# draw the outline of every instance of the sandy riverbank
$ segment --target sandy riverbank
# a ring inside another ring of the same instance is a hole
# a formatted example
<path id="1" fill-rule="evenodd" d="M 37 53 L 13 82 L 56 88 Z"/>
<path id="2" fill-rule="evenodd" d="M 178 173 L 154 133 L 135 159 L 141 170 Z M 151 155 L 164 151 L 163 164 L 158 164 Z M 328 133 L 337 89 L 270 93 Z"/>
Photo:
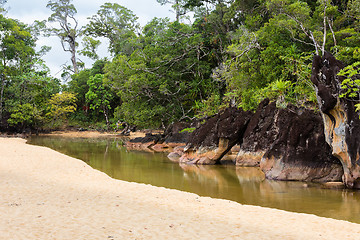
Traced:
<path id="1" fill-rule="evenodd" d="M 41 136 L 57 136 L 61 137 L 80 138 L 100 138 L 119 137 L 125 137 L 117 133 L 111 132 L 88 131 L 55 131 L 47 134 L 38 134 Z M 145 132 L 141 131 L 137 131 L 135 132 L 131 132 L 129 138 L 145 137 Z"/>
<path id="2" fill-rule="evenodd" d="M 117 180 L 113 179 L 78 160 L 43 147 L 26 145 L 24 139 L 0 138 L 0 192 L 0 239 L 360 239 L 360 225 L 348 222 L 318 217 L 313 215 L 301 214 L 253 206 L 246 206 L 230 201 L 200 197 L 194 194 Z"/>

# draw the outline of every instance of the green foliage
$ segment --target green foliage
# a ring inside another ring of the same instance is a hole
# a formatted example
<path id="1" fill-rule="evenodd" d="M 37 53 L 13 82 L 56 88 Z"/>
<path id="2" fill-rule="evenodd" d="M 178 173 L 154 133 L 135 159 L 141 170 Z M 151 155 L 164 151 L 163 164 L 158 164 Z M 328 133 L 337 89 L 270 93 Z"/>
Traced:
<path id="1" fill-rule="evenodd" d="M 181 17 L 185 15 L 187 13 L 187 9 L 184 6 L 186 2 L 185 0 L 155 0 L 162 5 L 168 4 L 172 4 L 171 5 L 175 12 L 176 16 L 176 21 L 178 21 L 179 22 Z"/>
<path id="2" fill-rule="evenodd" d="M 342 76 L 344 79 L 341 84 L 341 88 L 345 91 L 339 96 L 342 98 L 348 98 L 355 102 L 355 111 L 360 111 L 360 62 L 356 62 L 344 68 L 339 71 L 338 76 Z"/>
<path id="3" fill-rule="evenodd" d="M 288 91 L 292 86 L 292 82 L 290 81 L 285 81 L 277 80 L 268 85 L 266 89 L 268 92 L 266 95 L 273 99 L 277 99 L 280 96 L 284 96 L 287 90 Z"/>
<path id="4" fill-rule="evenodd" d="M 234 31 L 240 26 L 240 21 L 238 18 L 239 14 L 238 14 L 231 9 L 230 5 L 226 4 L 226 1 L 220 0 L 216 5 L 214 0 L 210 6 L 211 11 L 210 13 L 208 7 L 205 8 L 203 7 L 198 8 L 195 14 L 197 18 L 194 25 L 201 36 L 203 41 L 204 47 L 208 52 L 208 61 L 217 66 L 218 65 L 225 60 L 227 46 L 231 43 L 229 36 L 229 32 L 230 33 Z"/>
<path id="5" fill-rule="evenodd" d="M 32 29 L 20 22 L 0 15 L 0 108 L 0 118 L 1 122 L 0 127 L 8 127 L 2 124 L 5 122 L 9 125 L 19 128 L 34 127 L 38 124 L 40 117 L 38 116 L 43 110 L 48 97 L 59 90 L 59 82 L 48 76 L 48 69 L 39 58 L 39 54 L 34 51 L 36 38 L 31 35 Z M 8 121 L 4 121 L 4 116 L 9 116 Z M 34 111 L 31 113 L 31 108 Z"/>
<path id="6" fill-rule="evenodd" d="M 21 129 L 28 127 L 35 126 L 42 121 L 41 113 L 37 108 L 29 103 L 24 103 L 26 104 L 16 105 L 15 107 L 11 112 L 10 118 L 7 121 L 10 126 L 21 126 Z"/>
<path id="7" fill-rule="evenodd" d="M 92 38 L 88 36 L 87 36 L 83 38 L 83 44 L 84 48 L 80 51 L 80 55 L 81 54 L 95 60 L 99 59 L 99 57 L 97 53 L 96 54 L 97 49 L 101 43 L 100 41 Z"/>
<path id="8" fill-rule="evenodd" d="M 107 38 L 110 42 L 110 52 L 115 55 L 122 54 L 130 55 L 136 47 L 133 42 L 136 38 L 136 32 L 139 28 L 139 24 L 137 22 L 137 16 L 130 10 L 116 3 L 106 3 L 100 6 L 100 10 L 98 10 L 97 14 L 92 16 L 84 31 L 86 35 L 89 35 L 95 37 L 103 37 Z"/>
<path id="9" fill-rule="evenodd" d="M 312 56 L 303 54 L 293 42 L 289 41 L 290 37 L 289 33 L 278 25 L 279 21 L 271 20 L 257 31 L 252 33 L 245 28 L 240 28 L 237 32 L 233 34 L 233 44 L 228 47 L 228 51 L 232 58 L 226 61 L 222 67 L 218 69 L 217 74 L 226 81 L 227 87 L 227 93 L 224 99 L 228 101 L 234 101 L 241 107 L 247 110 L 254 110 L 262 99 L 267 98 L 275 100 L 282 95 L 283 101 L 301 104 L 305 102 L 315 100 L 315 93 L 310 83 L 311 60 Z M 289 84 L 286 93 L 279 91 L 283 83 Z"/>
<path id="10" fill-rule="evenodd" d="M 313 10 L 306 1 L 278 0 L 271 0 L 264 3 L 271 16 L 268 20 L 260 25 L 255 26 L 251 18 L 257 19 L 261 14 L 255 15 L 248 14 L 244 25 L 231 34 L 232 44 L 228 46 L 227 50 L 230 57 L 217 68 L 215 76 L 219 79 L 225 80 L 227 89 L 221 101 L 233 103 L 247 110 L 255 110 L 260 101 L 266 97 L 278 102 L 279 106 L 285 106 L 289 103 L 300 105 L 307 105 L 311 102 L 316 103 L 316 95 L 310 80 L 312 56 L 314 49 L 310 46 L 316 44 L 319 49 L 321 40 L 315 36 L 315 44 L 310 33 L 321 30 L 321 22 L 313 22 L 311 15 L 315 16 L 313 11 L 319 11 L 323 6 L 317 4 Z M 336 8 L 329 5 L 326 12 L 329 16 L 334 17 Z"/>
<path id="11" fill-rule="evenodd" d="M 189 118 L 193 115 L 193 106 L 194 100 L 199 99 L 203 96 L 206 97 L 216 90 L 217 84 L 210 79 L 211 67 L 207 60 L 207 54 L 206 50 L 203 46 L 203 38 L 191 26 L 175 22 L 171 23 L 166 19 L 154 19 L 144 27 L 143 36 L 141 36 L 142 48 L 135 51 L 130 56 L 120 55 L 115 58 L 112 62 L 105 67 L 106 82 L 113 87 L 120 97 L 122 101 L 121 107 L 119 108 L 122 112 L 122 118 L 129 123 L 141 126 L 145 126 L 149 125 L 158 127 L 177 120 Z"/>
<path id="12" fill-rule="evenodd" d="M 71 121 L 101 128 L 109 128 L 119 120 L 142 127 L 164 127 L 171 122 L 188 119 L 208 117 L 229 106 L 241 107 L 245 110 L 255 110 L 261 100 L 268 98 L 276 102 L 278 107 L 286 107 L 289 103 L 310 108 L 317 100 L 310 78 L 313 53 L 320 55 L 329 50 L 348 67 L 339 72 L 344 78 L 342 96 L 357 101 L 359 96 L 359 67 L 360 55 L 359 0 L 339 1 L 321 0 L 317 1 L 301 0 L 156 0 L 161 4 L 172 4 L 177 20 L 154 18 L 141 29 L 137 21 L 137 16 L 130 10 L 116 3 L 106 3 L 91 17 L 83 32 L 78 27 L 75 16 L 77 12 L 71 0 L 50 0 L 47 6 L 53 12 L 48 21 L 59 24 L 57 28 L 49 28 L 47 32 L 59 37 L 65 50 L 71 53 L 72 66 L 68 66 L 63 75 L 70 79 L 60 95 L 60 82 L 56 79 L 49 77 L 48 68 L 38 59 L 50 49 L 45 46 L 38 53 L 34 50 L 37 37 L 46 27 L 46 22 L 38 21 L 30 27 L 0 14 L 0 120 L 4 121 L 4 114 L 9 117 L 8 124 L 15 127 L 32 127 L 40 125 L 44 116 L 54 124 L 56 118 L 65 119 L 66 115 L 71 116 Z M 83 37 L 84 48 L 79 53 L 96 60 L 91 69 L 80 70 L 82 66 L 77 59 L 78 38 Z M 98 60 L 97 50 L 101 38 L 108 38 L 112 60 Z M 180 23 L 183 14 L 194 12 L 193 24 Z M 75 105 L 80 107 L 75 113 Z M 66 100 L 66 94 L 72 95 Z"/>
<path id="13" fill-rule="evenodd" d="M 217 94 L 213 94 L 208 98 L 201 101 L 195 101 L 194 105 L 194 109 L 196 112 L 196 113 L 195 117 L 200 119 L 212 116 L 216 114 L 220 111 L 223 106 L 222 107 L 222 102 L 220 96 Z"/>
<path id="14" fill-rule="evenodd" d="M 46 115 L 47 119 L 54 125 L 57 120 L 60 120 L 64 122 L 67 120 L 67 115 L 76 111 L 76 98 L 74 94 L 73 93 L 65 92 L 61 92 L 63 93 L 58 93 L 53 95 L 48 101 L 48 111 Z"/>
<path id="15" fill-rule="evenodd" d="M 360 103 L 356 104 L 355 105 L 356 108 L 355 111 L 360 111 Z"/>
<path id="16" fill-rule="evenodd" d="M 339 96 L 342 97 L 346 97 L 354 99 L 359 100 L 360 82 L 360 62 L 355 62 L 355 63 L 344 68 L 337 75 L 345 77 L 341 84 L 342 89 L 346 90 L 345 91 L 344 93 Z"/>
<path id="17" fill-rule="evenodd" d="M 136 101 L 138 102 L 125 102 L 119 107 L 117 115 L 119 119 L 123 119 L 127 122 L 142 128 L 157 128 L 162 125 L 163 118 L 162 115 L 166 112 L 166 108 L 162 106 L 157 105 L 153 106 L 146 102 L 142 102 Z"/>
<path id="18" fill-rule="evenodd" d="M 100 111 L 89 111 L 89 103 L 86 98 L 86 94 L 89 90 L 88 80 L 98 74 L 104 74 L 104 67 L 108 60 L 104 59 L 95 61 L 91 69 L 85 69 L 79 72 L 79 74 L 74 74 L 70 77 L 72 78 L 67 84 L 66 91 L 76 94 L 77 100 L 76 104 L 78 107 L 76 113 L 71 116 L 74 120 L 85 122 L 90 122 L 99 120 L 103 114 L 99 115 Z M 111 106 L 113 103 L 111 101 Z"/>
<path id="19" fill-rule="evenodd" d="M 112 97 L 110 92 L 106 87 L 103 82 L 103 75 L 101 74 L 96 74 L 95 76 L 91 76 L 87 82 L 89 89 L 85 96 L 86 96 L 86 100 L 90 103 L 90 108 L 94 110 L 100 109 L 100 111 L 104 111 L 105 108 L 111 109 L 110 102 L 110 101 Z"/>
<path id="20" fill-rule="evenodd" d="M 110 103 L 113 98 L 112 92 L 111 92 L 109 87 L 105 85 L 103 81 L 105 75 L 101 74 L 96 74 L 95 76 L 91 76 L 87 82 L 87 84 L 89 88 L 88 92 L 85 94 L 86 100 L 90 105 L 90 109 L 98 111 L 104 114 L 107 125 L 109 125 L 109 120 L 108 113 L 111 108 L 111 107 Z"/>
<path id="21" fill-rule="evenodd" d="M 87 85 L 87 81 L 88 81 L 91 75 L 91 70 L 87 69 L 81 71 L 77 74 L 72 74 L 71 79 L 67 84 L 66 92 L 67 91 L 76 94 L 77 100 L 77 106 L 83 108 L 86 104 L 86 100 L 85 95 L 88 91 L 89 90 L 89 86 Z"/>
<path id="22" fill-rule="evenodd" d="M 191 133 L 197 129 L 193 127 L 194 128 L 187 128 L 183 129 L 178 133 L 182 133 L 186 132 Z"/>
<path id="23" fill-rule="evenodd" d="M 358 20 L 360 20 L 360 0 L 349 0 L 348 3 L 347 13 L 352 17 Z"/>

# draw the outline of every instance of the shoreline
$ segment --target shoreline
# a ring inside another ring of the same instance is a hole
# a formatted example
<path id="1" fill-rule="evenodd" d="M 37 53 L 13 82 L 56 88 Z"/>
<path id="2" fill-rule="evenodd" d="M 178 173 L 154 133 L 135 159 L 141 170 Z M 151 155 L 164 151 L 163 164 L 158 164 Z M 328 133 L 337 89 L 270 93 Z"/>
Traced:
<path id="1" fill-rule="evenodd" d="M 293 213 L 275 209 L 244 205 L 231 201 L 199 196 L 195 194 L 113 179 L 106 174 L 92 168 L 82 161 L 43 147 L 28 145 L 24 139 L 0 138 L 0 176 L 3 181 L 0 198 L 1 208 L 0 239 L 142 239 L 202 239 L 207 238 L 218 239 L 356 239 L 360 233 L 360 225 L 341 220 L 337 220 L 299 213 Z"/>
<path id="2" fill-rule="evenodd" d="M 54 137 L 75 138 L 112 138 L 110 137 L 117 138 L 127 138 L 131 139 L 139 137 L 144 137 L 146 133 L 145 131 L 141 131 L 131 132 L 129 136 L 120 135 L 119 133 L 113 132 L 102 132 L 94 130 L 81 131 L 71 130 L 60 130 L 58 131 L 52 131 L 48 133 L 29 134 L 15 133 L 10 133 L 0 132 L 0 138 L 20 138 L 25 139 L 32 136 L 49 136 Z"/>
<path id="3" fill-rule="evenodd" d="M 67 130 L 63 131 L 53 131 L 49 133 L 42 133 L 38 135 L 41 136 L 56 136 L 60 137 L 79 138 L 99 138 L 118 137 L 127 138 L 131 139 L 139 137 L 143 137 L 145 136 L 145 132 L 141 131 L 132 132 L 131 131 L 130 136 L 124 136 L 114 132 L 110 132 L 90 131 L 82 131 Z"/>

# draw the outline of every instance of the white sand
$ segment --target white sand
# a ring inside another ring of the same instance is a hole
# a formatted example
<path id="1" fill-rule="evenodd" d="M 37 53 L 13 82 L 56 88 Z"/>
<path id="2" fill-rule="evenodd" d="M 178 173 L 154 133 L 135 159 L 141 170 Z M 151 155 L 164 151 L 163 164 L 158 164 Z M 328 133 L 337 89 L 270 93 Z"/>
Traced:
<path id="1" fill-rule="evenodd" d="M 318 217 L 313 215 L 293 213 L 279 210 L 243 205 L 230 201 L 200 197 L 194 194 L 112 179 L 105 174 L 93 169 L 81 161 L 43 147 L 26 145 L 25 140 L 0 138 L 0 173 L 1 185 L 0 193 L 0 239 L 148 239 L 294 239 L 360 239 L 360 225 L 348 222 Z"/>

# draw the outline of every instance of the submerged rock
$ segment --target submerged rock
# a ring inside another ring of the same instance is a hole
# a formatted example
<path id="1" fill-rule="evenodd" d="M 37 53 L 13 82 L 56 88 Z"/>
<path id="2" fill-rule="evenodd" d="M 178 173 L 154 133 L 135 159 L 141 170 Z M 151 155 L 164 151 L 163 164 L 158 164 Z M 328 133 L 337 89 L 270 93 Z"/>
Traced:
<path id="1" fill-rule="evenodd" d="M 313 62 L 311 80 L 315 86 L 319 105 L 324 124 L 326 142 L 331 146 L 332 154 L 338 158 L 342 164 L 344 170 L 343 181 L 347 188 L 360 188 L 360 158 L 360 124 L 359 115 L 354 106 L 357 102 L 352 99 L 344 98 L 338 98 L 342 92 L 340 85 L 344 78 L 336 75 L 344 65 L 329 53 L 325 53 L 323 57 L 315 56 Z"/>
<path id="2" fill-rule="evenodd" d="M 170 160 L 175 162 L 179 162 L 180 157 L 184 154 L 184 150 L 185 146 L 177 146 L 179 147 L 175 147 L 172 152 L 170 152 L 167 156 Z"/>

